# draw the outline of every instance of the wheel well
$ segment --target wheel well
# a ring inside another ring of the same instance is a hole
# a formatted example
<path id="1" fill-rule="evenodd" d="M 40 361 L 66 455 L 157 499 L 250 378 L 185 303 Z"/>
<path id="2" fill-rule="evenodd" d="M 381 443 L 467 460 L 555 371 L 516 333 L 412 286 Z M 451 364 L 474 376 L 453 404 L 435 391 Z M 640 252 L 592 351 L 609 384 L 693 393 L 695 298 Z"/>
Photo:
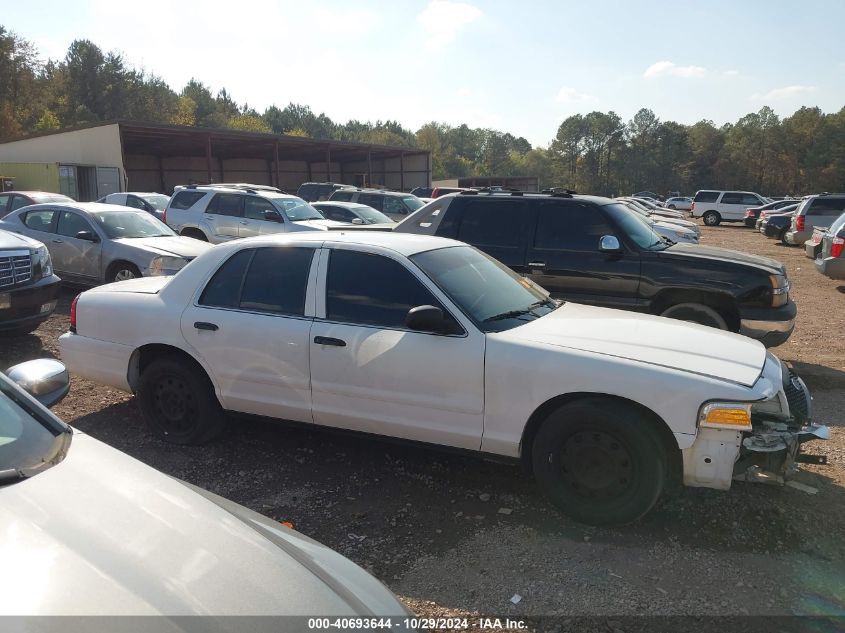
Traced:
<path id="1" fill-rule="evenodd" d="M 183 236 L 190 237 L 193 235 L 199 235 L 203 239 L 207 241 L 207 237 L 204 232 L 200 229 L 196 227 L 188 227 L 183 229 L 179 234 Z"/>
<path id="2" fill-rule="evenodd" d="M 523 465 L 530 471 L 531 457 L 534 439 L 543 421 L 554 411 L 564 405 L 580 400 L 590 398 L 599 398 L 630 406 L 639 411 L 656 432 L 666 451 L 669 469 L 669 479 L 674 482 L 681 482 L 683 477 L 683 465 L 681 452 L 673 434 L 664 420 L 650 409 L 641 404 L 623 397 L 603 393 L 581 392 L 558 395 L 540 405 L 531 415 L 524 429 L 520 444 L 520 458 Z"/>
<path id="3" fill-rule="evenodd" d="M 727 294 L 706 292 L 698 290 L 667 290 L 658 294 L 651 304 L 651 313 L 658 315 L 671 306 L 682 303 L 699 303 L 715 309 L 725 320 L 730 331 L 738 332 L 740 328 L 740 316 L 733 297 Z"/>
<path id="4" fill-rule="evenodd" d="M 189 354 L 183 350 L 173 346 L 164 344 L 149 344 L 136 349 L 133 353 L 130 359 L 128 373 L 128 382 L 134 393 L 140 377 L 145 368 L 151 363 L 159 358 L 168 357 L 177 358 L 188 362 L 193 365 L 211 382 L 206 371 L 198 361 Z"/>

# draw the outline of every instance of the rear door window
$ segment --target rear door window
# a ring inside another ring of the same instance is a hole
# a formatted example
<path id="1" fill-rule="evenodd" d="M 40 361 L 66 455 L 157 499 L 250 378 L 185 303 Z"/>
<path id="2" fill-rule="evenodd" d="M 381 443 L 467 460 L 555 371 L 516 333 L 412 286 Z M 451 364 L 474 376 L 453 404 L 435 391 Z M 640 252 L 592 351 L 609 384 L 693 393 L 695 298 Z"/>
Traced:
<path id="1" fill-rule="evenodd" d="M 11 212 L 29 205 L 32 204 L 31 200 L 21 195 L 16 195 L 12 197 L 9 210 L 7 211 Z M 2 205 L 0 205 L 0 213 L 2 213 Z"/>
<path id="2" fill-rule="evenodd" d="M 351 212 L 343 207 L 335 206 L 321 206 L 317 209 L 324 217 L 330 220 L 344 222 L 350 222 L 357 217 Z"/>
<path id="3" fill-rule="evenodd" d="M 209 204 L 206 213 L 210 214 L 233 217 L 239 217 L 243 215 L 243 196 L 238 194 L 219 193 L 215 195 Z"/>
<path id="4" fill-rule="evenodd" d="M 807 216 L 820 216 L 837 217 L 845 211 L 845 198 L 840 198 L 827 197 L 823 198 L 815 198 L 807 211 Z"/>
<path id="5" fill-rule="evenodd" d="M 253 249 L 244 249 L 227 259 L 215 273 L 205 287 L 199 300 L 199 305 L 214 307 L 237 308 L 239 304 L 245 273 L 254 251 Z"/>
<path id="6" fill-rule="evenodd" d="M 345 191 L 336 191 L 330 195 L 330 200 L 345 201 L 351 201 L 353 197 L 353 192 Z"/>
<path id="7" fill-rule="evenodd" d="M 129 207 L 134 208 L 141 210 L 147 211 L 147 206 L 145 202 L 140 198 L 136 196 L 131 195 L 127 195 L 125 205 Z"/>
<path id="8" fill-rule="evenodd" d="M 716 191 L 701 191 L 696 193 L 694 200 L 695 202 L 708 203 L 717 202 L 720 192 Z"/>
<path id="9" fill-rule="evenodd" d="M 54 221 L 57 211 L 55 210 L 39 210 L 26 213 L 24 220 L 24 224 L 29 228 L 36 231 L 49 232 L 53 232 Z"/>
<path id="10" fill-rule="evenodd" d="M 171 209 L 183 210 L 191 207 L 207 194 L 205 192 L 197 191 L 179 191 L 173 198 L 170 204 Z"/>
<path id="11" fill-rule="evenodd" d="M 303 316 L 306 296 L 307 281 L 315 249 L 298 247 L 278 247 L 274 248 L 262 248 L 255 250 L 245 278 L 239 302 L 240 309 L 286 315 Z"/>
<path id="12" fill-rule="evenodd" d="M 725 192 L 720 202 L 722 204 L 743 204 L 744 196 L 741 192 Z"/>
<path id="13" fill-rule="evenodd" d="M 385 196 L 383 202 L 383 207 L 382 212 L 388 214 L 398 214 L 405 215 L 408 211 L 401 201 L 401 199 L 389 196 Z"/>
<path id="14" fill-rule="evenodd" d="M 271 202 L 264 198 L 256 196 L 250 196 L 245 199 L 244 206 L 244 217 L 248 219 L 259 220 L 265 220 L 265 212 L 268 211 L 281 215 L 276 207 Z"/>
<path id="15" fill-rule="evenodd" d="M 383 212 L 383 201 L 385 197 L 380 195 L 372 194 L 365 194 L 363 193 L 359 195 L 357 202 L 366 205 Z M 405 211 L 404 210 L 399 212 L 401 213 Z"/>

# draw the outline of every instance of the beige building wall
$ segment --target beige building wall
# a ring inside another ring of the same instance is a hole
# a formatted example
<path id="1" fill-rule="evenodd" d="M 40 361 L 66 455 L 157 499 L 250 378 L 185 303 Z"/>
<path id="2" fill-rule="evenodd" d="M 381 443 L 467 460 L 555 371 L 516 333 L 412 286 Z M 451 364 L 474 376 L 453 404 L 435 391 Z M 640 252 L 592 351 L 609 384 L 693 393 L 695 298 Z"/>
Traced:
<path id="1" fill-rule="evenodd" d="M 103 126 L 53 134 L 0 144 L 0 162 L 28 162 L 57 163 L 73 165 L 87 165 L 105 167 L 123 167 L 119 129 L 117 123 Z"/>
<path id="2" fill-rule="evenodd" d="M 34 163 L 0 162 L 0 175 L 13 178 L 16 190 L 46 191 L 55 193 L 59 192 L 58 163 Z"/>

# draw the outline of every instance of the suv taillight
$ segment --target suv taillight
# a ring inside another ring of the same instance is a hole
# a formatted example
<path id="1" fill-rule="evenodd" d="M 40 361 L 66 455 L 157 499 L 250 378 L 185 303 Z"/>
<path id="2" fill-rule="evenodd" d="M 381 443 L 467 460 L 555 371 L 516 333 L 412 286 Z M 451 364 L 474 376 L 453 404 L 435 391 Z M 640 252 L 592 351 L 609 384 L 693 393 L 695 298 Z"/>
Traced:
<path id="1" fill-rule="evenodd" d="M 831 256 L 837 258 L 842 256 L 843 250 L 845 250 L 845 238 L 840 237 L 836 237 L 832 239 L 831 252 Z"/>
<path id="2" fill-rule="evenodd" d="M 795 227 L 796 231 L 805 231 L 805 216 L 801 215 L 797 215 L 795 218 Z"/>
<path id="3" fill-rule="evenodd" d="M 76 329 L 77 322 L 77 303 L 80 295 L 77 295 L 73 300 L 71 304 L 70 311 L 70 324 L 69 331 L 76 334 L 77 328 Z"/>

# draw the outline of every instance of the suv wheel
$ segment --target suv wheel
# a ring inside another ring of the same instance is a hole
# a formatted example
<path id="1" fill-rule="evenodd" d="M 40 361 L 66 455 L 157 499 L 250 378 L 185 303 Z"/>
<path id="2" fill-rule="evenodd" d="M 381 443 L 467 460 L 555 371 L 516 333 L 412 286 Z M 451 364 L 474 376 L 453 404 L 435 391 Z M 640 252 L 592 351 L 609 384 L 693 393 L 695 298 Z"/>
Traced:
<path id="1" fill-rule="evenodd" d="M 203 444 L 219 436 L 225 428 L 226 417 L 214 393 L 212 385 L 201 368 L 190 362 L 176 357 L 165 357 L 152 361 L 141 374 L 137 392 L 141 410 L 153 433 L 166 441 L 178 444 Z"/>
<path id="2" fill-rule="evenodd" d="M 712 210 L 704 213 L 702 217 L 705 225 L 710 226 L 718 226 L 722 218 L 718 212 Z"/>
<path id="3" fill-rule="evenodd" d="M 696 323 L 724 330 L 728 329 L 726 321 L 716 310 L 709 306 L 698 303 L 691 302 L 687 303 L 682 303 L 671 306 L 662 312 L 660 316 Z"/>
<path id="4" fill-rule="evenodd" d="M 663 490 L 667 468 L 667 455 L 660 438 L 640 412 L 628 405 L 599 398 L 590 398 L 562 406 L 544 421 L 533 442 L 532 455 L 533 470 L 540 487 L 563 512 L 577 521 L 592 525 L 620 525 L 632 522 L 644 515 L 653 507 Z"/>
<path id="5" fill-rule="evenodd" d="M 197 229 L 190 229 L 190 228 L 182 231 L 180 235 L 188 237 L 202 241 L 208 242 L 208 239 L 203 232 Z"/>

